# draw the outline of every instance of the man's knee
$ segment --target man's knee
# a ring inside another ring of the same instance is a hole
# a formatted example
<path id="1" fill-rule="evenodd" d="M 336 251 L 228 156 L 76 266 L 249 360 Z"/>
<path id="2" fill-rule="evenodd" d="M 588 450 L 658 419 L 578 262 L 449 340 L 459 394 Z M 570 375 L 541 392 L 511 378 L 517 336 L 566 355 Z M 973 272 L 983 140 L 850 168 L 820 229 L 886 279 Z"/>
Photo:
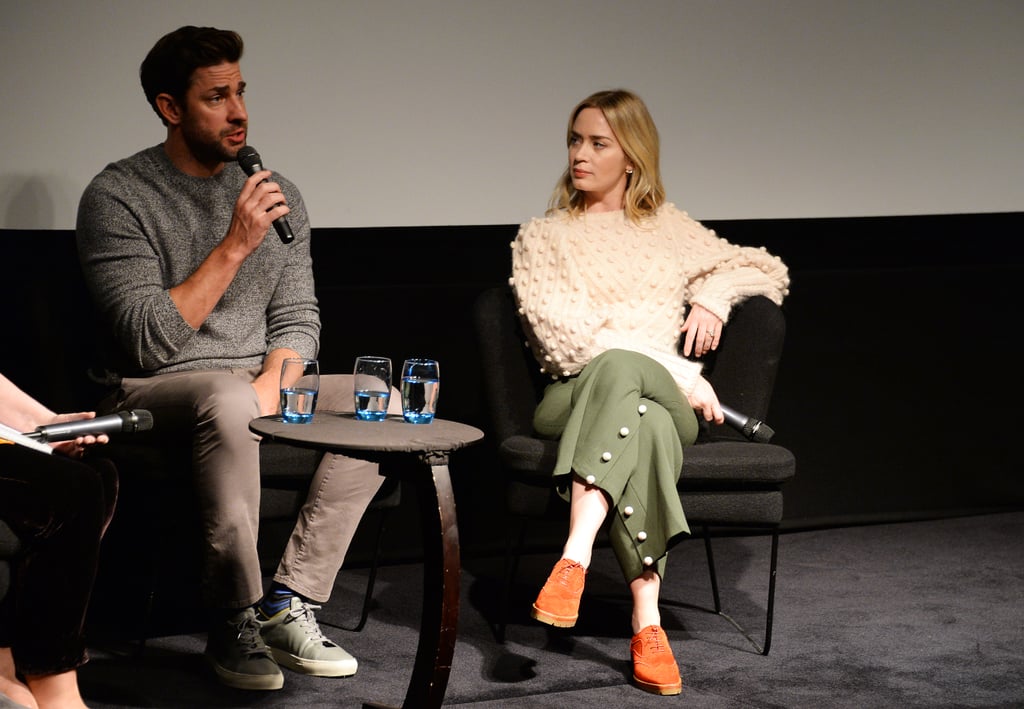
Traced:
<path id="1" fill-rule="evenodd" d="M 259 403 L 254 387 L 244 378 L 226 371 L 205 373 L 191 380 L 187 388 L 191 395 L 193 403 L 193 414 L 197 424 L 211 421 L 223 426 L 247 428 L 250 420 L 259 415 Z"/>
<path id="2" fill-rule="evenodd" d="M 321 375 L 320 382 L 320 389 L 317 399 L 317 410 L 324 411 L 349 412 L 354 411 L 354 388 L 352 375 L 334 374 Z"/>

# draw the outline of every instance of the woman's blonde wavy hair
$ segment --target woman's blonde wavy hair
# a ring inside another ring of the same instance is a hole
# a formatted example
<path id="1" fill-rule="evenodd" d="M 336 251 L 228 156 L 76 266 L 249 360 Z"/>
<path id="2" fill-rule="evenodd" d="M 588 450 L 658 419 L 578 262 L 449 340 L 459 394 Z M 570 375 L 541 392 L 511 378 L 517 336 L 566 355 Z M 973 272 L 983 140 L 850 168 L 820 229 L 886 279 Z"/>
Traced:
<path id="1" fill-rule="evenodd" d="M 657 129 L 644 102 L 636 94 L 624 89 L 598 91 L 579 103 L 570 114 L 566 139 L 567 148 L 571 141 L 574 123 L 582 109 L 591 108 L 600 109 L 633 167 L 633 172 L 628 178 L 624 199 L 624 213 L 631 221 L 637 222 L 653 214 L 665 200 L 659 162 L 660 142 Z M 571 166 L 567 166 L 558 182 L 549 202 L 547 214 L 550 215 L 564 210 L 575 217 L 585 210 L 584 195 L 572 186 Z"/>

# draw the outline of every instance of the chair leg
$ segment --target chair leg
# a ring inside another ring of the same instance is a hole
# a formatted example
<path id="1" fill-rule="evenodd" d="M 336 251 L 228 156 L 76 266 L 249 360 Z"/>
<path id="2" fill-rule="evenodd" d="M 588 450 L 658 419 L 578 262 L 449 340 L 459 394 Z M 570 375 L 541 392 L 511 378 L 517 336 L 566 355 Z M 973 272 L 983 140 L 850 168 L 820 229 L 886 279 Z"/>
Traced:
<path id="1" fill-rule="evenodd" d="M 163 540 L 172 539 L 171 533 L 162 533 L 158 530 L 153 530 L 151 535 L 158 539 L 157 548 L 145 564 L 145 599 L 141 615 L 137 624 L 137 639 L 133 653 L 134 657 L 139 658 L 144 654 L 148 640 L 154 635 L 155 613 L 160 595 L 160 589 L 167 587 L 168 582 L 166 577 L 168 573 L 166 561 L 170 556 L 169 544 Z M 145 537 L 151 536 L 146 533 Z"/>
<path id="2" fill-rule="evenodd" d="M 155 611 L 157 606 L 157 600 L 160 593 L 159 589 L 166 586 L 165 571 L 170 553 L 168 540 L 172 538 L 171 533 L 163 533 L 158 529 L 154 528 L 151 533 L 143 536 L 153 536 L 158 540 L 155 551 L 146 562 L 145 581 L 145 600 L 142 613 L 137 626 L 138 637 L 134 652 L 134 657 L 139 658 L 144 654 L 147 643 L 153 632 Z"/>
<path id="3" fill-rule="evenodd" d="M 138 632 L 139 635 L 135 650 L 135 657 L 138 658 L 142 656 L 145 650 L 149 635 L 153 612 L 155 605 L 156 590 L 154 586 L 148 590 L 144 609 Z"/>
<path id="4" fill-rule="evenodd" d="M 757 641 L 741 626 L 730 616 L 722 611 L 712 548 L 710 530 L 706 525 L 703 531 L 714 604 L 714 613 L 724 618 L 740 631 L 761 655 L 767 656 L 770 650 L 774 616 L 775 590 L 777 574 L 778 547 L 779 535 L 777 528 L 772 530 L 771 539 L 770 566 L 764 640 L 763 645 Z"/>
<path id="5" fill-rule="evenodd" d="M 767 656 L 770 650 L 774 615 L 775 589 L 777 572 L 777 561 L 779 534 L 777 529 L 774 529 L 771 537 L 771 558 L 768 599 L 767 604 L 765 637 L 762 654 Z"/>
<path id="6" fill-rule="evenodd" d="M 715 565 L 710 530 L 706 525 L 702 527 L 709 574 L 713 597 L 714 609 L 715 613 L 720 614 L 722 609 Z"/>
<path id="7" fill-rule="evenodd" d="M 518 523 L 518 529 L 515 535 L 511 529 L 506 534 L 506 546 L 504 564 L 504 578 L 499 603 L 497 622 L 494 629 L 496 642 L 504 645 L 507 622 L 510 590 L 518 571 L 518 567 L 525 538 L 527 525 L 525 520 L 521 519 Z"/>

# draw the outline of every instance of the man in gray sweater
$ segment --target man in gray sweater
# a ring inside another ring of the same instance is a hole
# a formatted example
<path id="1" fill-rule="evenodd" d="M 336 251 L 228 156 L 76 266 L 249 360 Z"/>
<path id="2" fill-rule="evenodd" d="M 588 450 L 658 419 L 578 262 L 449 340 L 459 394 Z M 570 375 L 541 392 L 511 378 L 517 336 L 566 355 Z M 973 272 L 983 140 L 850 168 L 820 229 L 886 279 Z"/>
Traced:
<path id="1" fill-rule="evenodd" d="M 376 464 L 331 454 L 323 458 L 269 589 L 264 593 L 257 548 L 260 489 L 259 439 L 247 429 L 251 418 L 278 412 L 280 363 L 287 357 L 316 357 L 319 345 L 320 322 L 312 274 L 309 221 L 299 190 L 281 175 L 261 169 L 248 177 L 233 161 L 246 142 L 248 122 L 241 69 L 242 40 L 235 32 L 188 26 L 160 38 L 141 65 L 141 79 L 147 99 L 166 127 L 166 141 L 107 166 L 88 186 L 81 200 L 76 231 L 79 255 L 91 295 L 117 343 L 121 361 L 109 364 L 121 380 L 106 409 L 144 408 L 153 412 L 156 434 L 179 420 L 193 442 L 194 477 L 205 544 L 203 596 L 212 611 L 206 653 L 220 681 L 235 688 L 273 690 L 284 685 L 279 663 L 305 674 L 345 677 L 356 672 L 357 660 L 322 634 L 312 611 L 328 598 L 362 514 L 382 483 Z M 352 411 L 352 375 L 322 376 L 318 407 L 329 410 Z M 289 244 L 275 235 L 272 221 L 286 216 L 295 237 Z"/>

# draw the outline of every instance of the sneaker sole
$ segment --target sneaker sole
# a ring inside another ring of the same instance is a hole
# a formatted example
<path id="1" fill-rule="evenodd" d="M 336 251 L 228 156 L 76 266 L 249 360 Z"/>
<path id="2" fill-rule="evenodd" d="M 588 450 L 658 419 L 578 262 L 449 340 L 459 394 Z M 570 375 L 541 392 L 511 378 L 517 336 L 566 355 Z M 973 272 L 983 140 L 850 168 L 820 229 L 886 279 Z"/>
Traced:
<path id="1" fill-rule="evenodd" d="M 357 660 L 335 662 L 318 660 L 312 660 L 295 656 L 285 651 L 271 647 L 271 653 L 279 665 L 301 674 L 324 677 L 347 677 L 356 674 L 358 667 Z"/>
<path id="2" fill-rule="evenodd" d="M 574 616 L 559 616 L 545 611 L 534 604 L 531 613 L 531 617 L 538 621 L 555 627 L 564 628 L 569 628 L 574 627 L 578 619 L 578 614 Z"/>
<path id="3" fill-rule="evenodd" d="M 279 673 L 275 675 L 253 675 L 234 672 L 220 666 L 212 658 L 208 659 L 218 679 L 222 684 L 236 689 L 264 691 L 282 689 L 284 684 L 283 674 Z"/>

